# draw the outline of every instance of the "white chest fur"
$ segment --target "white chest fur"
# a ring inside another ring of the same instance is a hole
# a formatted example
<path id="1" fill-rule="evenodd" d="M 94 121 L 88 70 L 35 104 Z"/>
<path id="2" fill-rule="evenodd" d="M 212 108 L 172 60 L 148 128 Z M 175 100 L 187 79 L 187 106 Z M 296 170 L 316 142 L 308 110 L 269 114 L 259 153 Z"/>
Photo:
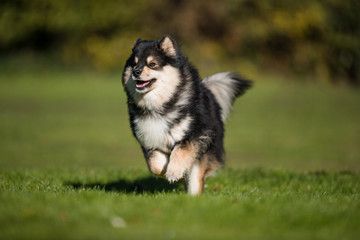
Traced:
<path id="1" fill-rule="evenodd" d="M 150 114 L 152 115 L 142 116 L 135 119 L 135 133 L 142 146 L 148 149 L 158 149 L 166 153 L 170 153 L 171 149 L 172 149 L 176 142 L 180 141 L 184 136 L 189 128 L 191 122 L 191 118 L 189 116 L 185 116 L 180 122 L 174 125 L 170 128 L 172 122 L 176 114 L 172 114 L 168 116 L 164 116 L 157 114 Z"/>

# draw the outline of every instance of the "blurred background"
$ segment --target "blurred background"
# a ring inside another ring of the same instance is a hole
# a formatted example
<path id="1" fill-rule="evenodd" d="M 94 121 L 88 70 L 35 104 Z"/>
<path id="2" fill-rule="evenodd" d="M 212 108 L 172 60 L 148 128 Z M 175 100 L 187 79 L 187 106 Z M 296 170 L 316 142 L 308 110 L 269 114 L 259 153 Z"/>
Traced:
<path id="1" fill-rule="evenodd" d="M 247 77 L 255 81 L 255 87 L 235 104 L 233 117 L 229 121 L 225 140 L 229 166 L 240 167 L 254 166 L 299 169 L 360 169 L 359 85 L 360 81 L 360 2 L 356 0 L 299 1 L 279 0 L 216 0 L 210 1 L 166 0 L 110 0 L 106 1 L 86 0 L 73 1 L 67 0 L 1 0 L 0 5 L 0 87 L 0 167 L 38 167 L 79 166 L 83 167 L 136 166 L 145 167 L 140 149 L 130 133 L 124 95 L 121 84 L 121 71 L 135 40 L 139 37 L 146 39 L 156 39 L 165 34 L 170 34 L 181 44 L 184 53 L 199 70 L 202 77 L 221 71 L 237 70 Z"/>
<path id="2" fill-rule="evenodd" d="M 282 74 L 287 73 L 309 76 L 314 80 L 358 84 L 360 80 L 360 23 L 359 19 L 360 3 L 356 0 L 298 1 L 278 0 L 274 1 L 240 0 L 222 0 L 204 1 L 176 0 L 168 1 L 160 0 L 148 1 L 112 0 L 101 2 L 93 0 L 77 1 L 34 0 L 30 1 L 12 0 L 3 0 L 0 4 L 0 51 L 1 57 L 17 54 L 24 51 L 29 52 L 51 54 L 65 64 L 76 64 L 85 61 L 97 69 L 107 71 L 121 68 L 122 64 L 129 55 L 129 49 L 138 37 L 145 39 L 157 39 L 165 33 L 169 33 L 180 42 L 194 61 L 210 68 L 220 63 L 234 67 L 245 61 L 247 67 L 258 68 L 262 71 L 275 71 Z"/>

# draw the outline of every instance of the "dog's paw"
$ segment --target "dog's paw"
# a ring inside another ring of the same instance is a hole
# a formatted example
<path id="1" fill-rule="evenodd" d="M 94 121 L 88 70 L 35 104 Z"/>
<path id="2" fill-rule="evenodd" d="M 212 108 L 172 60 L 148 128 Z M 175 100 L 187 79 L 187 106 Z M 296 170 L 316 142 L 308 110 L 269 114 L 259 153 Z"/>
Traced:
<path id="1" fill-rule="evenodd" d="M 147 160 L 150 171 L 154 174 L 160 176 L 162 176 L 166 170 L 167 162 L 168 161 L 166 155 L 158 151 L 154 151 L 149 159 Z"/>
<path id="2" fill-rule="evenodd" d="M 184 177 L 185 171 L 185 169 L 181 167 L 177 167 L 169 165 L 169 166 L 165 174 L 166 179 L 171 183 L 173 183 L 179 180 Z"/>

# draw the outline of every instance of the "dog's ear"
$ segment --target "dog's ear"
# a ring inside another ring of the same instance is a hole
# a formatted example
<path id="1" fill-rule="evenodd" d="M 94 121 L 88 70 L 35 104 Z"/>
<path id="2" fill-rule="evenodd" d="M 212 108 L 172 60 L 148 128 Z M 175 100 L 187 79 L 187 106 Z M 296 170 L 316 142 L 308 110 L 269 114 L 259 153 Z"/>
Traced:
<path id="1" fill-rule="evenodd" d="M 174 40 L 168 35 L 165 35 L 160 39 L 159 44 L 160 49 L 168 56 L 175 57 L 173 56 L 177 56 L 176 44 Z"/>
<path id="2" fill-rule="evenodd" d="M 138 38 L 134 44 L 132 48 L 133 51 L 135 47 L 141 42 L 142 42 L 142 39 L 140 38 Z"/>

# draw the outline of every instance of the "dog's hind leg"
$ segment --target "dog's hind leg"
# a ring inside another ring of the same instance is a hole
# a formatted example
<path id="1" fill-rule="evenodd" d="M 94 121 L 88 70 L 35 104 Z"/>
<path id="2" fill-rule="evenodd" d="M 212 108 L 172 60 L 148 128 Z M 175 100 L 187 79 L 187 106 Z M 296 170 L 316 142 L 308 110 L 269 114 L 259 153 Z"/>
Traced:
<path id="1" fill-rule="evenodd" d="M 213 155 L 207 153 L 203 155 L 203 157 L 199 160 L 201 161 L 196 161 L 192 167 L 188 177 L 188 184 L 187 189 L 189 194 L 192 195 L 197 195 L 201 194 L 204 188 L 204 183 L 206 178 L 209 176 L 213 175 L 222 165 Z"/>
<path id="2" fill-rule="evenodd" d="M 199 195 L 202 193 L 204 186 L 205 175 L 207 162 L 202 161 L 200 162 L 197 161 L 192 167 L 189 174 L 188 179 L 188 183 L 187 190 L 190 195 Z M 203 159 L 207 157 L 205 156 L 204 156 Z"/>

